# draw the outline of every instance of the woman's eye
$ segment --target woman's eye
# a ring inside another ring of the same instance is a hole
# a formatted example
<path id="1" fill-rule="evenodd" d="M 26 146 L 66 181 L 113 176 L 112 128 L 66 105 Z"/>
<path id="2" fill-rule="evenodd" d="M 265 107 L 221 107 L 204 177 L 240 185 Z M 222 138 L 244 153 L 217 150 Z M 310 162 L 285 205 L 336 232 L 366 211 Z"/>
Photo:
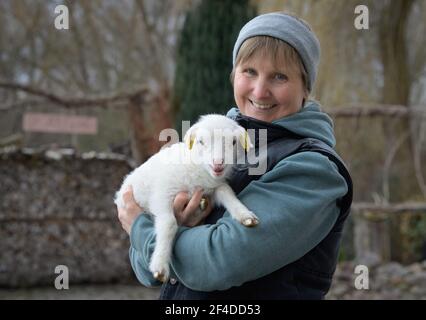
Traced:
<path id="1" fill-rule="evenodd" d="M 275 79 L 281 81 L 287 81 L 288 79 L 288 78 L 285 74 L 279 73 L 278 73 L 275 75 Z"/>
<path id="2" fill-rule="evenodd" d="M 256 71 L 254 69 L 250 68 L 246 68 L 244 71 L 244 73 L 246 73 L 248 75 L 252 76 L 256 75 Z"/>

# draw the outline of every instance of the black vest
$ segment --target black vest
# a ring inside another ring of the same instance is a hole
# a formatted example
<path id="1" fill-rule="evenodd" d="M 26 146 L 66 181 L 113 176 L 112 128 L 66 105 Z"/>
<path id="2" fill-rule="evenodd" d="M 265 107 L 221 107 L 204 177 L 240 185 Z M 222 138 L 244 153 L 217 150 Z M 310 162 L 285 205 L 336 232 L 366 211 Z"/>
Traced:
<path id="1" fill-rule="evenodd" d="M 160 299 L 180 300 L 215 299 L 219 300 L 230 299 L 323 299 L 330 287 L 337 262 L 339 249 L 344 223 L 349 213 L 352 200 L 352 181 L 349 173 L 341 159 L 333 149 L 320 140 L 302 137 L 277 125 L 238 115 L 235 119 L 239 124 L 247 129 L 267 129 L 267 173 L 281 160 L 296 153 L 307 151 L 318 152 L 326 156 L 337 165 L 339 172 L 345 179 L 348 186 L 348 191 L 345 196 L 336 201 L 340 209 L 340 215 L 328 235 L 315 247 L 299 259 L 266 276 L 223 291 L 202 292 L 189 289 L 179 282 L 164 284 L 161 290 Z M 243 190 L 251 181 L 259 179 L 261 176 L 248 175 L 248 166 L 242 165 L 236 165 L 230 180 L 230 185 L 237 194 Z M 224 213 L 224 208 L 216 208 L 209 216 L 205 223 L 211 224 L 216 222 Z M 258 147 L 258 135 L 256 135 L 254 145 Z"/>

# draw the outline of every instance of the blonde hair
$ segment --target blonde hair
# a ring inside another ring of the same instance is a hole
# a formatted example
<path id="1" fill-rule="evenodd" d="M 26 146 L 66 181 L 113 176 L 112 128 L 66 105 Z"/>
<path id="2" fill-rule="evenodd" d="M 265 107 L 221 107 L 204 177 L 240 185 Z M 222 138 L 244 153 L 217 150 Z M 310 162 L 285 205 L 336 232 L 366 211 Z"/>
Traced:
<path id="1" fill-rule="evenodd" d="M 290 68 L 296 67 L 302 79 L 304 90 L 307 97 L 310 93 L 308 89 L 308 75 L 300 57 L 296 50 L 291 46 L 285 42 L 279 39 L 267 36 L 255 36 L 244 41 L 240 48 L 232 71 L 230 75 L 231 84 L 233 84 L 236 68 L 240 63 L 244 63 L 255 55 L 260 53 L 268 56 L 273 62 L 276 67 L 282 66 L 284 64 Z"/>

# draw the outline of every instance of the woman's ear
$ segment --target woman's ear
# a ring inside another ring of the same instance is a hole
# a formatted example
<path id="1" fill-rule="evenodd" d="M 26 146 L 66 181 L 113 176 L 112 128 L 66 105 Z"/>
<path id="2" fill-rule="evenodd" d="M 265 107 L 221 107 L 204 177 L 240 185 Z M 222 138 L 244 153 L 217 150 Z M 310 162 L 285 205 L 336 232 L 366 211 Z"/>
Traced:
<path id="1" fill-rule="evenodd" d="M 309 98 L 310 93 L 308 89 L 305 87 L 304 90 L 304 101 L 306 102 Z"/>
<path id="2" fill-rule="evenodd" d="M 230 72 L 230 77 L 229 77 L 231 85 L 233 86 L 234 85 L 235 71 L 235 66 L 232 70 L 231 74 Z"/>
<path id="3" fill-rule="evenodd" d="M 301 105 L 302 109 L 305 105 L 309 98 L 309 92 L 305 87 L 304 92 L 304 94 L 302 102 L 302 107 Z"/>

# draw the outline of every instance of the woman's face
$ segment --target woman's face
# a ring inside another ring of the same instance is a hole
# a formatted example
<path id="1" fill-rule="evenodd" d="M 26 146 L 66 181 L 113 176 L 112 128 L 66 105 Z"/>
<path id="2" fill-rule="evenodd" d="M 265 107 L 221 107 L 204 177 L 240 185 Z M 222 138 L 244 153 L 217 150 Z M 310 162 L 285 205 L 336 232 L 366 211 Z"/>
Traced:
<path id="1" fill-rule="evenodd" d="M 303 101 L 306 96 L 301 76 L 296 66 L 282 67 L 278 69 L 272 61 L 266 55 L 258 54 L 253 54 L 255 55 L 243 63 L 240 63 L 236 66 L 234 80 L 234 96 L 236 103 L 242 114 L 260 120 L 268 122 L 290 115 L 297 112 L 301 109 Z"/>

